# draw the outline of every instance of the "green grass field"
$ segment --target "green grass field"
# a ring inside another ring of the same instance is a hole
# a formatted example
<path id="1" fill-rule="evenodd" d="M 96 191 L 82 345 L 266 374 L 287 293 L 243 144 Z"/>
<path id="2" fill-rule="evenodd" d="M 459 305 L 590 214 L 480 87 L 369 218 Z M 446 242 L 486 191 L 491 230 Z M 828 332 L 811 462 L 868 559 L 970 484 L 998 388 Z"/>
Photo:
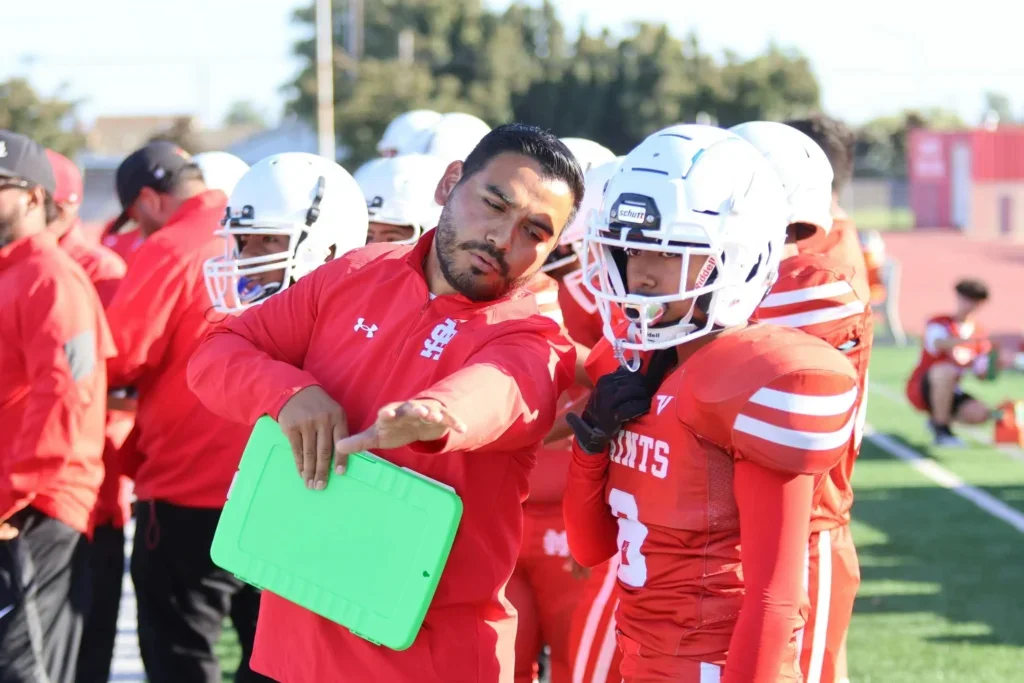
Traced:
<path id="1" fill-rule="evenodd" d="M 898 208 L 875 207 L 851 210 L 851 216 L 860 230 L 896 231 L 906 231 L 914 229 L 914 214 L 909 208 Z"/>
<path id="2" fill-rule="evenodd" d="M 854 532 L 861 563 L 862 581 L 848 642 L 851 683 L 989 683 L 1024 679 L 1024 557 L 1024 537 L 1012 527 L 942 487 L 866 439 L 855 474 Z M 916 359 L 917 349 L 876 348 L 872 359 L 869 425 L 916 450 L 970 484 L 1024 513 L 1024 450 L 999 450 L 985 443 L 991 432 L 988 427 L 971 434 L 969 447 L 961 449 L 932 449 L 924 418 L 903 401 L 903 385 Z M 1006 397 L 1024 397 L 1024 376 L 1014 374 L 989 384 L 967 379 L 965 388 L 980 398 L 994 402 Z M 233 631 L 227 627 L 220 651 L 228 681 L 241 655 Z"/>
<path id="3" fill-rule="evenodd" d="M 848 643 L 851 682 L 856 683 L 943 681 L 962 683 L 1020 680 L 1024 654 L 1024 604 L 1019 597 L 1024 580 L 1024 537 L 1017 530 L 929 479 L 866 440 L 855 474 L 854 534 L 861 562 L 862 582 Z M 903 385 L 916 359 L 917 349 L 877 348 L 873 354 L 868 415 L 871 426 L 918 451 L 968 483 L 1024 513 L 1024 465 L 1020 451 L 999 450 L 982 442 L 991 434 L 989 426 L 971 434 L 975 440 L 963 449 L 932 449 L 924 418 L 903 401 Z M 964 388 L 982 399 L 995 402 L 1007 396 L 1024 397 L 1024 377 L 1007 375 L 992 383 L 967 380 Z"/>

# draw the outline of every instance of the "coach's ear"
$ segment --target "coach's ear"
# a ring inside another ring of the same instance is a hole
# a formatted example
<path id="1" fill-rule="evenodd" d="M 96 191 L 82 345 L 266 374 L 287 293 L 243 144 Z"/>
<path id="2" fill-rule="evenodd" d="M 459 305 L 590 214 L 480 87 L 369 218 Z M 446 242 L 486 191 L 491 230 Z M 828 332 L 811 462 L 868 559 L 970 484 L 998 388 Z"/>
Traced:
<path id="1" fill-rule="evenodd" d="M 462 178 L 463 162 L 458 160 L 450 163 L 438 184 L 435 191 L 435 202 L 439 205 L 444 206 L 447 201 L 448 197 Z"/>

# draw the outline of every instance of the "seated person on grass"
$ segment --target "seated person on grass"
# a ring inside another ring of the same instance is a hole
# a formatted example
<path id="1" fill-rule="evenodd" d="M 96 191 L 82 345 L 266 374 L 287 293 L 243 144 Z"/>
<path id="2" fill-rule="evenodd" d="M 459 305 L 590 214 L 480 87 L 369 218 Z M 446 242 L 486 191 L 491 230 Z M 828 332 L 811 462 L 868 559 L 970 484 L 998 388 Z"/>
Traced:
<path id="1" fill-rule="evenodd" d="M 986 284 L 977 279 L 964 279 L 956 284 L 956 311 L 950 315 L 942 315 L 931 318 L 925 328 L 920 359 L 907 384 L 906 393 L 911 404 L 916 408 L 929 414 L 929 424 L 936 446 L 958 446 L 963 444 L 950 430 L 951 421 L 969 424 L 982 424 L 992 417 L 993 410 L 960 388 L 960 380 L 965 371 L 972 370 L 982 376 L 986 373 L 992 344 L 983 328 L 976 322 L 977 312 L 988 299 L 989 293 Z"/>

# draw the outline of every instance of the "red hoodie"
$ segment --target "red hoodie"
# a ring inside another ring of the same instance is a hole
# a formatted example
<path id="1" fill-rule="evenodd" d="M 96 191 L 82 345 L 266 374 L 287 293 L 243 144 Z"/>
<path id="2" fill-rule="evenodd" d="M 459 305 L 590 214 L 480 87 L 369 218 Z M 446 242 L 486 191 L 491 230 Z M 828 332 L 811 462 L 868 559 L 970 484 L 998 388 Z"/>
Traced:
<path id="1" fill-rule="evenodd" d="M 135 476 L 135 491 L 139 500 L 160 500 L 187 507 L 221 508 L 250 430 L 222 419 L 207 410 L 186 386 L 187 361 L 199 342 L 223 317 L 213 313 L 202 275 L 204 261 L 223 252 L 223 240 L 214 235 L 226 207 L 226 197 L 221 191 L 208 191 L 186 200 L 165 225 L 139 246 L 132 264 L 107 312 L 120 355 L 108 364 L 111 387 L 136 386 L 139 396 L 137 413 L 138 449 L 143 459 Z"/>
<path id="2" fill-rule="evenodd" d="M 54 235 L 43 233 L 14 242 L 0 249 L 0 360 L 0 433 L 5 435 L 0 444 L 0 521 L 29 505 L 86 535 L 92 535 L 90 518 L 103 474 L 102 460 L 107 384 L 105 361 L 115 352 L 97 294 L 82 269 L 58 247 Z"/>
<path id="3" fill-rule="evenodd" d="M 208 406 L 224 416 L 250 426 L 264 413 L 274 417 L 295 392 L 318 383 L 344 408 L 352 434 L 371 425 L 383 404 L 415 398 L 435 398 L 466 423 L 466 433 L 378 453 L 395 463 L 452 486 L 463 499 L 464 513 L 448 563 L 420 634 L 409 651 L 395 652 L 370 644 L 337 625 L 267 592 L 263 596 L 252 667 L 285 683 L 393 681 L 494 681 L 511 676 L 515 623 L 502 591 L 515 563 L 522 535 L 522 503 L 537 449 L 554 422 L 556 399 L 572 381 L 575 353 L 554 322 L 539 315 L 533 297 L 521 289 L 498 301 L 474 302 L 457 295 L 430 297 L 422 267 L 435 237 L 430 231 L 415 246 L 371 245 L 325 265 L 290 288 L 216 329 L 200 346 L 189 367 L 189 384 Z"/>

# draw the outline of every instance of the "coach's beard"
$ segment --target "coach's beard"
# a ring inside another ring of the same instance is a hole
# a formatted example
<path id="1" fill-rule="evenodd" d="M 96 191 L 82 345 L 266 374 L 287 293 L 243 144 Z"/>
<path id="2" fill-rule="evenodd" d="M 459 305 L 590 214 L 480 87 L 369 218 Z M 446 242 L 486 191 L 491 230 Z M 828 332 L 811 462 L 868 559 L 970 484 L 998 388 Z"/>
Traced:
<path id="1" fill-rule="evenodd" d="M 459 243 L 454 224 L 449 209 L 446 205 L 442 211 L 436 231 L 436 247 L 439 266 L 443 277 L 454 290 L 472 301 L 479 302 L 492 301 L 500 298 L 523 282 L 509 278 L 509 269 L 503 254 L 489 243 L 472 241 Z M 457 269 L 456 258 L 459 251 L 475 251 L 485 253 L 498 264 L 498 285 L 488 286 L 480 273 L 471 268 L 461 271 Z"/>

